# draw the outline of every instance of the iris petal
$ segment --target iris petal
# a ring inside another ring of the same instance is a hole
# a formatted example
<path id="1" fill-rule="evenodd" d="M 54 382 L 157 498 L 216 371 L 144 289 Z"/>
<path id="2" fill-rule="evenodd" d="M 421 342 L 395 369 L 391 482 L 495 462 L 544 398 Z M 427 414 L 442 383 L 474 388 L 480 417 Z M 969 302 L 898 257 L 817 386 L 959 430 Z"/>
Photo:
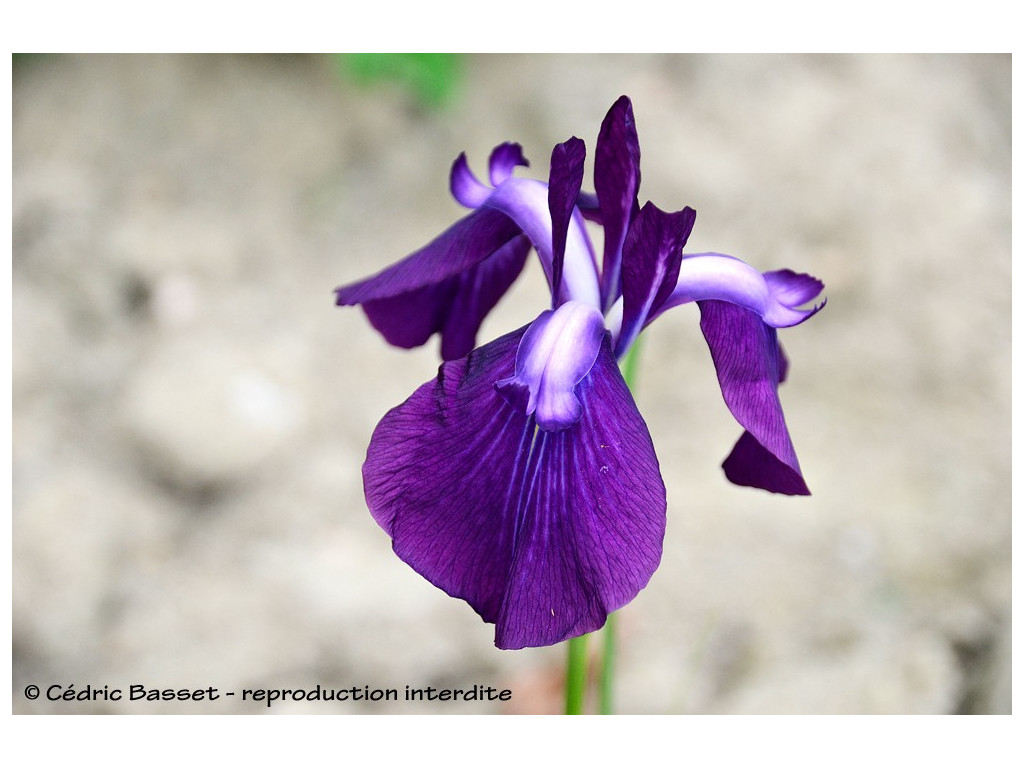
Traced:
<path id="1" fill-rule="evenodd" d="M 723 466 L 729 480 L 734 483 L 789 495 L 809 495 L 786 424 L 777 390 L 786 366 L 778 344 L 776 329 L 768 325 L 753 311 L 725 301 L 700 301 L 701 326 L 713 358 L 724 399 L 733 415 L 746 431 Z"/>
<path id="2" fill-rule="evenodd" d="M 524 328 L 441 366 L 437 379 L 420 387 L 406 402 L 389 412 L 374 431 L 363 470 L 366 497 L 372 515 L 393 540 L 395 552 L 420 574 L 451 595 L 465 600 L 488 622 L 496 623 L 495 643 L 503 649 L 547 645 L 599 628 L 610 613 L 628 602 L 646 585 L 660 560 L 665 524 L 665 490 L 649 433 L 617 368 L 607 340 L 578 391 L 584 407 L 578 423 L 556 434 L 536 430 L 534 420 L 508 404 L 492 384 L 511 373 Z"/>
<path id="3" fill-rule="evenodd" d="M 444 327 L 449 309 L 459 285 L 460 276 L 454 276 L 434 285 L 430 285 L 391 297 L 368 301 L 363 304 L 363 309 L 370 323 L 391 345 L 406 349 L 414 348 L 425 344 L 432 335 Z"/>
<path id="4" fill-rule="evenodd" d="M 802 315 L 801 322 L 814 314 L 824 306 L 825 300 L 811 310 L 801 310 L 797 308 L 814 300 L 824 288 L 824 284 L 819 280 L 807 274 L 796 273 L 791 270 L 786 269 L 764 273 L 764 278 L 775 301 L 790 310 L 795 310 Z"/>
<path id="5" fill-rule="evenodd" d="M 591 375 L 581 388 L 582 418 L 572 429 L 554 433 L 538 432 L 525 479 L 527 486 L 512 565 L 496 633 L 496 644 L 504 649 L 554 643 L 601 628 L 608 614 L 628 603 L 646 585 L 659 564 L 665 528 L 665 490 L 648 430 L 632 399 L 606 342 Z"/>
<path id="6" fill-rule="evenodd" d="M 440 282 L 478 264 L 520 234 L 519 228 L 506 216 L 495 210 L 484 208 L 475 211 L 461 219 L 427 245 L 370 278 L 336 289 L 336 304 L 348 306 L 362 304 L 367 301 L 391 297 Z"/>
<path id="7" fill-rule="evenodd" d="M 688 302 L 706 300 L 723 300 L 745 307 L 759 314 L 768 325 L 778 328 L 796 325 L 811 317 L 824 306 L 824 302 L 810 309 L 799 309 L 799 305 L 811 301 L 822 291 L 823 284 L 813 277 L 785 270 L 763 274 L 738 258 L 716 253 L 702 253 L 684 256 L 681 262 L 676 286 L 667 300 L 648 317 L 647 323 L 668 309 Z"/>
<path id="8" fill-rule="evenodd" d="M 530 243 L 524 235 L 513 239 L 479 264 L 442 282 L 388 298 L 368 301 L 362 306 L 372 325 L 394 346 L 411 348 L 423 345 L 436 331 L 441 334 L 441 358 L 447 360 L 462 357 L 474 348 L 477 335 L 484 319 L 520 274 L 530 250 Z"/>
<path id="9" fill-rule="evenodd" d="M 535 180 L 511 178 L 504 183 L 487 199 L 483 209 L 499 210 L 513 220 L 530 239 L 537 250 L 549 282 L 553 286 L 554 254 L 551 213 L 548 202 L 548 185 Z M 566 237 L 562 276 L 559 287 L 558 302 L 570 299 L 582 301 L 598 308 L 600 299 L 596 263 L 591 244 L 581 216 L 573 215 L 570 219 Z"/>
<path id="10" fill-rule="evenodd" d="M 630 220 L 638 211 L 637 194 L 640 183 L 640 148 L 630 100 L 623 95 L 610 108 L 601 126 L 595 152 L 594 182 L 600 210 L 600 219 L 604 228 L 604 249 L 601 291 L 603 301 L 602 310 L 607 311 L 620 293 L 622 250 Z"/>
<path id="11" fill-rule="evenodd" d="M 556 306 L 564 299 L 561 283 L 569 227 L 576 212 L 576 204 L 581 188 L 584 171 L 585 149 L 584 143 L 575 136 L 565 142 L 555 146 L 552 153 L 550 168 L 548 194 L 548 202 L 552 223 L 552 254 L 551 283 L 553 295 L 553 301 Z M 583 228 L 583 224 L 578 221 L 577 226 Z"/>
<path id="12" fill-rule="evenodd" d="M 435 332 L 442 331 L 442 356 L 447 360 L 464 355 L 471 349 L 483 318 L 520 274 L 529 250 L 529 242 L 509 218 L 497 211 L 483 207 L 466 216 L 429 244 L 396 264 L 363 281 L 336 289 L 336 304 L 341 305 L 362 305 L 371 322 L 391 344 L 407 348 L 421 345 Z"/>
<path id="13" fill-rule="evenodd" d="M 469 167 L 465 153 L 463 151 L 453 163 L 450 173 L 449 185 L 451 194 L 459 203 L 468 208 L 476 208 L 482 205 L 492 190 L 478 180 Z"/>
<path id="14" fill-rule="evenodd" d="M 458 286 L 446 308 L 444 324 L 441 328 L 441 356 L 443 360 L 452 360 L 466 355 L 475 347 L 477 334 L 486 316 L 508 290 L 522 271 L 531 248 L 528 238 L 521 235 L 510 241 L 478 265 L 449 280 L 458 280 Z"/>
<path id="15" fill-rule="evenodd" d="M 514 376 L 496 382 L 495 387 L 511 403 L 528 415 L 535 414 L 538 426 L 545 431 L 557 431 L 569 427 L 580 419 L 582 405 L 573 391 L 593 367 L 606 333 L 602 316 L 594 307 L 571 300 L 555 310 L 544 311 L 529 327 L 523 337 L 517 352 Z"/>
<path id="16" fill-rule="evenodd" d="M 615 353 L 622 356 L 643 328 L 649 315 L 663 305 L 671 294 L 677 282 L 684 247 L 694 224 L 696 212 L 688 207 L 676 213 L 666 213 L 648 201 L 632 222 L 623 247 L 623 315 Z"/>
<path id="17" fill-rule="evenodd" d="M 529 163 L 522 153 L 521 144 L 510 142 L 506 142 L 494 148 L 489 160 L 489 174 L 492 185 L 496 187 L 511 177 L 515 167 L 520 166 L 528 167 Z"/>

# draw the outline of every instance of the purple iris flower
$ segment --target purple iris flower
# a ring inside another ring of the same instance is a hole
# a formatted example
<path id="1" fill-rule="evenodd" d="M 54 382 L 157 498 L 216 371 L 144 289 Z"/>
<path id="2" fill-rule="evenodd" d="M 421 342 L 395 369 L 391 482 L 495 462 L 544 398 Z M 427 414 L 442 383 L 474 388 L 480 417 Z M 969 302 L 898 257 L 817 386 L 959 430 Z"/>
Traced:
<path id="1" fill-rule="evenodd" d="M 639 207 L 639 144 L 629 100 L 622 96 L 605 116 L 595 149 L 593 194 L 581 193 L 585 148 L 576 137 L 554 147 L 548 184 L 513 176 L 514 167 L 527 164 L 517 144 L 502 144 L 491 153 L 489 186 L 476 179 L 461 155 L 451 169 L 451 191 L 472 212 L 428 245 L 375 276 L 337 290 L 338 305 L 362 305 L 372 324 L 393 344 L 411 348 L 440 333 L 443 362 L 436 377 L 383 417 L 372 436 L 363 470 L 365 493 L 371 514 L 392 539 L 396 554 L 449 595 L 466 600 L 496 630 L 495 643 L 500 649 L 548 645 L 601 628 L 609 613 L 625 605 L 647 584 L 661 559 L 667 497 L 651 438 L 617 364 L 648 323 L 670 308 L 695 301 L 727 406 L 746 431 L 722 466 L 731 482 L 786 494 L 808 494 L 776 392 L 788 366 L 777 341 L 777 329 L 802 323 L 825 304 L 801 310 L 824 289 L 816 278 L 786 270 L 761 273 L 737 258 L 714 253 L 682 254 L 696 216 L 690 207 L 670 214 L 649 203 Z M 522 270 L 530 246 L 537 251 L 551 290 L 552 304 L 529 325 L 477 348 L 474 341 L 482 320 Z M 587 218 L 605 231 L 600 264 L 585 227 Z"/>

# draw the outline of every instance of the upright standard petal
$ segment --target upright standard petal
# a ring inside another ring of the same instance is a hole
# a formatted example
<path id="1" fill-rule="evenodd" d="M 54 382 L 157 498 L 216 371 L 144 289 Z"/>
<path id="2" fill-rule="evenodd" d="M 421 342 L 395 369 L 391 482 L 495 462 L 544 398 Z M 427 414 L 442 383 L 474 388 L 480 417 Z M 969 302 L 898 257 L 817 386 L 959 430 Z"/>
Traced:
<path id="1" fill-rule="evenodd" d="M 728 301 L 698 301 L 701 312 L 701 327 L 711 352 L 724 398 L 731 412 L 746 431 L 722 466 L 732 483 L 790 495 L 809 495 L 785 421 L 777 390 L 784 373 L 785 363 L 778 344 L 776 329 L 768 325 L 753 311 Z"/>
<path id="2" fill-rule="evenodd" d="M 622 249 L 631 219 L 638 211 L 637 195 L 640 183 L 640 147 L 629 97 L 621 96 L 609 110 L 601 126 L 595 152 L 594 184 L 600 211 L 600 218 L 604 228 L 604 250 L 601 287 L 602 311 L 607 311 L 620 294 Z"/>
<path id="3" fill-rule="evenodd" d="M 551 284 L 554 306 L 566 300 L 561 284 L 568 233 L 574 215 L 579 215 L 576 210 L 576 204 L 581 190 L 584 171 L 585 147 L 583 141 L 573 136 L 565 142 L 555 146 L 552 152 L 549 177 L 548 202 L 552 224 L 552 253 Z M 581 222 L 576 226 L 583 227 Z"/>
<path id="4" fill-rule="evenodd" d="M 496 624 L 495 644 L 502 649 L 547 645 L 600 628 L 609 613 L 630 601 L 648 582 L 660 559 L 665 523 L 665 491 L 651 439 L 605 340 L 591 370 L 576 390 L 584 409 L 574 426 L 555 433 L 538 430 L 533 419 L 511 405 L 495 390 L 494 382 L 512 374 L 523 328 L 440 367 L 437 379 L 420 387 L 406 402 L 389 412 L 374 431 L 363 470 L 366 497 L 373 517 L 392 538 L 395 552 L 420 574 L 452 596 L 466 600 L 485 620 Z"/>
<path id="5" fill-rule="evenodd" d="M 633 220 L 623 246 L 623 271 L 622 280 L 623 316 L 615 353 L 621 357 L 628 349 L 647 322 L 647 318 L 664 304 L 676 286 L 682 258 L 682 250 L 692 230 L 696 215 L 695 211 L 688 207 L 674 213 L 666 213 L 648 201 Z"/>

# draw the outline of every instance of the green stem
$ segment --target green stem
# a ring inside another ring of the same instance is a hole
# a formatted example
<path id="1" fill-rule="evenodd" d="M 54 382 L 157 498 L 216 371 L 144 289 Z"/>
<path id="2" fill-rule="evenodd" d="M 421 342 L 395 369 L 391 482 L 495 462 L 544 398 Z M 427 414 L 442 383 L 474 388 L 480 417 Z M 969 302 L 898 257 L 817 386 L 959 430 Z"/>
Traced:
<path id="1" fill-rule="evenodd" d="M 626 355 L 623 359 L 620 365 L 624 380 L 632 392 L 638 366 L 639 356 L 639 352 L 642 345 L 642 334 L 634 342 Z"/>
<path id="2" fill-rule="evenodd" d="M 606 624 L 602 631 L 604 643 L 599 688 L 599 713 L 603 715 L 613 714 L 614 679 L 616 640 L 615 626 L 616 622 L 616 617 L 614 613 L 608 616 Z"/>
<path id="3" fill-rule="evenodd" d="M 582 715 L 587 684 L 587 670 L 588 666 L 587 647 L 588 635 L 583 635 L 568 640 L 568 658 L 566 678 L 566 715 Z"/>

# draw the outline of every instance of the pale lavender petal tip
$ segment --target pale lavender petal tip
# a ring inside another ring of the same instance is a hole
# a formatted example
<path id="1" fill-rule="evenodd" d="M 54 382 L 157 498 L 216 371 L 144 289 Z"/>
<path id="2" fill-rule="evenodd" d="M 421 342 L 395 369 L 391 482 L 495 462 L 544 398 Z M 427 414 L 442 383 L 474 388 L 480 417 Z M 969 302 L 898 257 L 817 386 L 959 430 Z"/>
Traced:
<path id="1" fill-rule="evenodd" d="M 485 202 L 492 190 L 478 180 L 469 167 L 465 153 L 461 153 L 453 163 L 450 174 L 450 191 L 452 195 L 459 203 L 468 208 L 477 208 Z"/>
<path id="2" fill-rule="evenodd" d="M 825 302 L 810 309 L 799 309 L 800 305 L 814 299 L 823 288 L 823 283 L 812 277 L 783 270 L 763 274 L 745 262 L 735 257 L 717 253 L 686 254 L 681 261 L 676 285 L 665 302 L 648 318 L 648 322 L 669 308 L 693 301 L 710 300 L 726 301 L 754 311 L 769 325 L 776 328 L 788 327 L 800 324 L 822 308 Z"/>
<path id="3" fill-rule="evenodd" d="M 529 161 L 524 157 L 521 145 L 513 142 L 506 142 L 494 148 L 489 159 L 489 174 L 492 186 L 496 187 L 512 176 L 514 169 L 518 166 L 529 167 Z"/>
<path id="4" fill-rule="evenodd" d="M 796 273 L 788 269 L 783 269 L 764 273 L 763 277 L 775 302 L 780 306 L 799 315 L 799 321 L 788 325 L 798 324 L 808 319 L 822 309 L 826 303 L 824 299 L 818 304 L 809 309 L 798 309 L 809 303 L 818 297 L 824 289 L 824 282 L 810 275 L 803 273 Z"/>

